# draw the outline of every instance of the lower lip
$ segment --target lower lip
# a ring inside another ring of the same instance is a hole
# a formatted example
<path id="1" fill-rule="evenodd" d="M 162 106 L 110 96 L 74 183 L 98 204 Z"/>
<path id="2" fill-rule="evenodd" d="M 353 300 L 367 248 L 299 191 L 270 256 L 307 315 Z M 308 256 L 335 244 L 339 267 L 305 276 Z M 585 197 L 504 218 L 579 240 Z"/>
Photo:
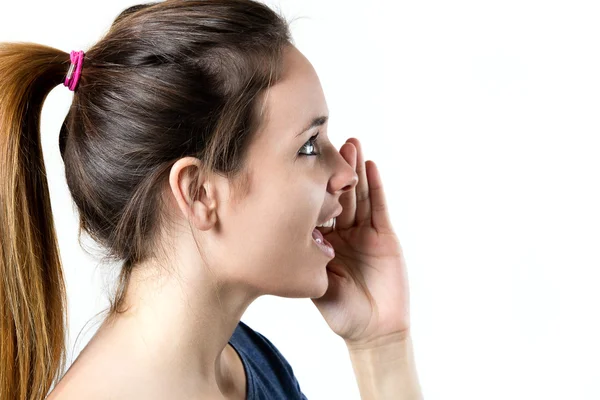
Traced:
<path id="1" fill-rule="evenodd" d="M 315 231 L 321 233 L 315 228 L 312 235 L 312 239 L 315 244 L 328 256 L 331 258 L 335 258 L 335 252 L 332 245 L 326 240 L 323 237 L 322 242 L 323 243 L 318 243 L 316 239 L 320 236 L 319 235 L 315 233 Z"/>

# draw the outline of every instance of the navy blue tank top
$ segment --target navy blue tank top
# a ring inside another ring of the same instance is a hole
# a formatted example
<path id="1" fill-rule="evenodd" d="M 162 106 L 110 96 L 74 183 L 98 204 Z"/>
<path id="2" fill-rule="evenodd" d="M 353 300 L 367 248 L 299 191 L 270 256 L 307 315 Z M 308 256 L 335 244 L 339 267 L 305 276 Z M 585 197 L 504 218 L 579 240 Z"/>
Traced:
<path id="1" fill-rule="evenodd" d="M 267 338 L 244 323 L 240 320 L 229 342 L 241 358 L 246 375 L 246 386 L 247 400 L 308 400 L 302 392 L 291 367 L 287 361 L 274 345 Z"/>

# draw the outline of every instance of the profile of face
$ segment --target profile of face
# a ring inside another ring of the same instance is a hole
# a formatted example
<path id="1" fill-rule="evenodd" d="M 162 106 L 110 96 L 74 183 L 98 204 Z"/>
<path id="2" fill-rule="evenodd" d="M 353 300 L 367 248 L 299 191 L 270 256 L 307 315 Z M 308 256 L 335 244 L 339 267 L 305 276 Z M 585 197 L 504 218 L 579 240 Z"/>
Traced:
<path id="1" fill-rule="evenodd" d="M 354 189 L 359 179 L 355 171 L 328 139 L 326 118 L 322 118 L 319 125 L 309 127 L 317 117 L 328 117 L 328 108 L 319 79 L 310 62 L 293 46 L 287 46 L 284 55 L 284 70 L 282 78 L 267 90 L 264 115 L 265 121 L 251 142 L 248 155 L 249 187 L 243 198 L 236 203 L 229 200 L 229 189 L 226 181 L 217 182 L 205 195 L 211 198 L 195 203 L 199 210 L 192 220 L 193 226 L 202 231 L 198 237 L 205 258 L 220 281 L 239 286 L 258 295 L 267 294 L 285 297 L 322 297 L 329 286 L 326 265 L 332 258 L 321 250 L 312 236 L 313 228 L 331 215 L 341 210 L 339 199 L 343 192 Z M 190 163 L 187 158 L 179 161 L 171 168 L 171 187 L 178 172 Z M 213 200 L 217 211 L 208 216 L 208 206 Z"/>

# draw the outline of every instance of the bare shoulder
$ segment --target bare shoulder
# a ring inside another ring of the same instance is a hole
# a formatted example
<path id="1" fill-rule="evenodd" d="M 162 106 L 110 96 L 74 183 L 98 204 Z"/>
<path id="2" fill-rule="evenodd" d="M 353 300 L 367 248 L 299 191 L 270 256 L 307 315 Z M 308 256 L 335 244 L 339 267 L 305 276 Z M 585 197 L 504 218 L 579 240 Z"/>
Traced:
<path id="1" fill-rule="evenodd" d="M 173 386 L 169 381 L 162 378 L 156 371 L 134 358 L 128 357 L 125 352 L 101 351 L 97 347 L 90 349 L 85 349 L 70 367 L 46 398 L 46 400 L 129 400 L 133 399 L 156 400 L 197 398 L 222 400 L 224 398 L 201 393 L 191 396 L 180 388 Z"/>
<path id="2" fill-rule="evenodd" d="M 101 374 L 102 365 L 98 365 L 94 361 L 94 357 L 83 353 L 87 353 L 86 348 L 69 368 L 60 380 L 56 384 L 45 400 L 64 400 L 87 399 L 91 400 L 112 398 L 118 400 L 119 398 L 110 393 L 110 383 L 108 380 L 108 374 Z M 101 359 L 96 360 L 101 363 Z"/>
<path id="3" fill-rule="evenodd" d="M 106 397 L 95 390 L 93 383 L 81 377 L 77 379 L 70 369 L 54 387 L 45 400 L 72 400 L 84 398 L 92 400 L 98 399 Z"/>
<path id="4" fill-rule="evenodd" d="M 127 377 L 127 371 L 131 369 L 126 357 L 118 357 L 102 343 L 98 341 L 97 335 L 86 345 L 75 360 L 49 394 L 46 400 L 72 400 L 78 399 L 101 400 L 109 399 L 116 400 L 125 399 L 132 393 L 124 393 L 123 389 L 130 390 L 137 386 L 134 379 Z"/>
<path id="5" fill-rule="evenodd" d="M 91 400 L 122 400 L 136 398 L 142 398 L 152 400 L 158 397 L 145 392 L 144 388 L 136 382 L 131 381 L 129 385 L 123 385 L 123 379 L 117 379 L 109 373 L 105 375 L 99 373 L 94 366 L 79 370 L 70 369 L 56 385 L 45 400 L 78 400 L 82 399 Z"/>
<path id="6" fill-rule="evenodd" d="M 49 394 L 46 400 L 67 400 L 76 399 L 103 400 L 107 399 L 118 400 L 127 398 L 120 388 L 134 385 L 134 379 L 129 379 L 129 385 L 127 385 L 127 371 L 130 364 L 122 345 L 111 336 L 107 335 L 101 326 L 84 347 L 71 365 Z"/>

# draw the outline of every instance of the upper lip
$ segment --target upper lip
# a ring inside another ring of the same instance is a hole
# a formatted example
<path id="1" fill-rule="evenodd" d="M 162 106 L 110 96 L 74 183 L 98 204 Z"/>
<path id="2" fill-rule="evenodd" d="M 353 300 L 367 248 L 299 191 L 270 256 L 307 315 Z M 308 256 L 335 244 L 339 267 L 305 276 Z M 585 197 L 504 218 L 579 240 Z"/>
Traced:
<path id="1" fill-rule="evenodd" d="M 338 209 L 323 220 L 319 222 L 318 222 L 316 226 L 318 226 L 323 224 L 331 219 L 340 215 L 343 209 L 343 208 L 341 205 Z"/>

